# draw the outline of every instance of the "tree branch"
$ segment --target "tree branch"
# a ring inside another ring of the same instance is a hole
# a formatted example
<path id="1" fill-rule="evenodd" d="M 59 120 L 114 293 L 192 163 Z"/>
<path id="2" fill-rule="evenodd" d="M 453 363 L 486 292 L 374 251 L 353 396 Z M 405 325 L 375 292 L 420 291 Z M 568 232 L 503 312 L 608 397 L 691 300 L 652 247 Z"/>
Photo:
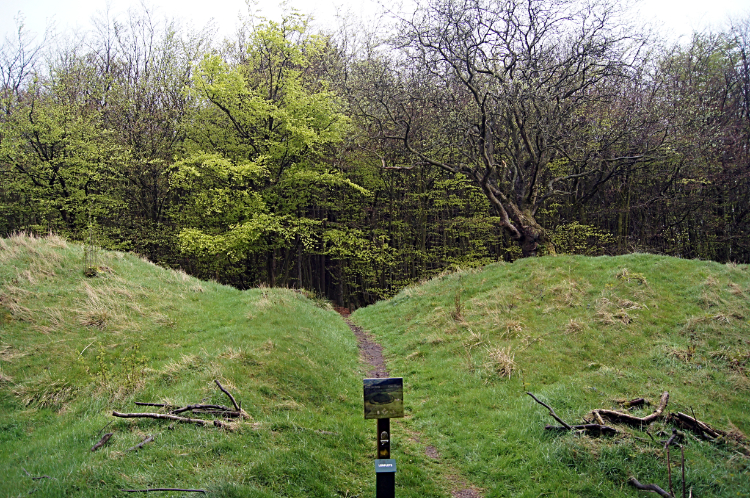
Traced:
<path id="1" fill-rule="evenodd" d="M 624 423 L 635 426 L 648 425 L 662 416 L 665 409 L 668 403 L 669 397 L 669 392 L 664 392 L 661 397 L 659 405 L 653 413 L 645 417 L 636 417 L 632 415 L 612 410 L 600 409 L 596 409 L 591 412 L 594 417 L 608 419 L 613 422 L 618 423 Z"/>
<path id="2" fill-rule="evenodd" d="M 675 498 L 671 494 L 659 487 L 658 485 L 652 484 L 645 485 L 640 483 L 638 480 L 632 477 L 628 481 L 628 483 L 637 489 L 643 491 L 647 491 L 656 493 L 665 498 Z"/>
<path id="3" fill-rule="evenodd" d="M 169 420 L 186 423 L 192 423 L 203 426 L 212 425 L 229 430 L 232 430 L 232 426 L 219 420 L 212 420 L 214 421 L 193 418 L 181 417 L 169 414 L 147 413 L 124 413 L 113 411 L 112 415 L 116 417 L 125 418 L 148 418 Z"/>
<path id="4" fill-rule="evenodd" d="M 232 394 L 227 391 L 220 383 L 216 378 L 215 382 L 219 389 L 227 395 L 231 401 L 233 405 L 237 411 L 241 411 L 241 409 Z"/>
<path id="5" fill-rule="evenodd" d="M 119 491 L 131 493 L 146 492 L 170 491 L 187 492 L 193 492 L 206 494 L 208 491 L 201 489 L 194 489 L 172 488 L 151 488 L 147 489 L 122 489 Z"/>
<path id="6" fill-rule="evenodd" d="M 130 448 L 129 448 L 125 451 L 131 451 L 142 448 L 144 446 L 148 443 L 154 441 L 156 437 L 152 436 L 149 436 L 142 441 L 142 442 L 135 445 Z"/>
<path id="7" fill-rule="evenodd" d="M 94 452 L 95 451 L 105 445 L 113 435 L 113 433 L 106 433 L 91 449 L 90 451 Z"/>
<path id="8" fill-rule="evenodd" d="M 527 396 L 528 395 L 538 403 L 548 409 L 551 416 L 568 430 L 573 430 L 573 428 L 561 419 L 557 415 L 551 407 L 538 399 L 530 392 L 526 392 Z"/>

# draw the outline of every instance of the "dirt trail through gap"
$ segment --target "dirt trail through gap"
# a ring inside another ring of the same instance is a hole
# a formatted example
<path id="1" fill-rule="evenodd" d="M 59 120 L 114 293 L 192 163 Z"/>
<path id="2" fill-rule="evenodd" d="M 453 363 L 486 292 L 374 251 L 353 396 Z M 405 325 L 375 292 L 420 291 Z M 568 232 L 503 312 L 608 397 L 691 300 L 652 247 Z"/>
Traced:
<path id="1" fill-rule="evenodd" d="M 368 332 L 355 324 L 348 318 L 349 314 L 347 310 L 337 309 L 346 323 L 352 331 L 357 339 L 360 353 L 367 364 L 371 367 L 367 374 L 368 378 L 384 378 L 388 377 L 388 373 L 385 361 L 382 354 L 383 349 Z M 477 488 L 470 486 L 464 479 L 457 475 L 451 474 L 446 477 L 452 488 L 450 492 L 453 498 L 482 498 L 482 495 Z M 425 449 L 425 455 L 434 460 L 441 460 L 440 454 L 434 446 L 428 445 Z M 417 433 L 412 433 L 411 440 L 420 444 L 421 435 Z"/>

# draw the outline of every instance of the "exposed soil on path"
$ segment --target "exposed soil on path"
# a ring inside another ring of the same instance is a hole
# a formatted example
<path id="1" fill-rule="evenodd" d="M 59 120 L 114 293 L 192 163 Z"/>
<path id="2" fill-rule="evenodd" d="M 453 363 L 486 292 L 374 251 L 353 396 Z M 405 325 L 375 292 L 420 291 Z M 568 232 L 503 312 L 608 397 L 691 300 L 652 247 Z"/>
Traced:
<path id="1" fill-rule="evenodd" d="M 352 322 L 349 318 L 349 310 L 337 309 L 340 314 L 352 331 L 357 339 L 361 356 L 371 368 L 367 373 L 369 378 L 384 378 L 388 377 L 388 373 L 385 361 L 382 354 L 383 350 L 382 346 L 376 342 L 372 336 L 366 331 Z M 454 498 L 482 498 L 482 495 L 477 488 L 469 486 L 467 482 L 459 476 L 455 475 L 451 475 L 447 478 L 452 485 L 451 496 Z M 428 445 L 425 449 L 426 456 L 434 460 L 440 460 L 440 455 L 434 446 Z M 415 442 L 419 442 L 419 438 L 412 438 Z"/>
<path id="2" fill-rule="evenodd" d="M 357 338 L 360 353 L 364 360 L 372 368 L 367 372 L 368 378 L 388 378 L 388 373 L 382 353 L 382 346 L 375 342 L 371 335 L 361 328 L 349 320 L 349 318 L 342 315 L 345 321 Z"/>

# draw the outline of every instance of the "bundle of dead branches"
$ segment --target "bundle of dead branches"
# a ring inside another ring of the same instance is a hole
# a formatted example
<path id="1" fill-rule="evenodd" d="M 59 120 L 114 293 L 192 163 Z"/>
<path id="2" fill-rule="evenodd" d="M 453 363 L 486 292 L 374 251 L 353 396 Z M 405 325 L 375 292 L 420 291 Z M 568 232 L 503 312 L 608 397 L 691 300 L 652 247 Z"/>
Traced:
<path id="1" fill-rule="evenodd" d="M 166 413 L 124 413 L 113 411 L 113 416 L 123 418 L 147 418 L 168 420 L 185 423 L 192 423 L 205 426 L 210 425 L 229 430 L 234 430 L 234 425 L 226 420 L 251 418 L 240 406 L 235 399 L 221 384 L 218 380 L 215 380 L 216 385 L 232 402 L 233 408 L 221 405 L 209 404 L 193 404 L 182 407 L 174 406 L 162 403 L 154 403 L 136 402 L 135 404 L 139 406 L 147 406 L 163 408 L 169 411 Z M 194 414 L 206 414 L 220 417 L 211 420 L 207 419 L 187 417 L 178 415 L 187 412 Z"/>
<path id="2" fill-rule="evenodd" d="M 669 392 L 663 392 L 658 405 L 653 413 L 643 417 L 638 417 L 626 412 L 606 409 L 594 409 L 584 418 L 585 424 L 577 425 L 569 425 L 558 416 L 550 406 L 536 398 L 532 393 L 527 392 L 536 402 L 548 409 L 550 415 L 562 426 L 544 426 L 548 430 L 576 431 L 594 436 L 622 434 L 619 430 L 605 423 L 623 424 L 639 428 L 645 428 L 658 419 L 666 418 L 666 421 L 682 429 L 691 431 L 704 438 L 714 440 L 727 437 L 727 433 L 714 428 L 692 416 L 680 412 L 664 415 L 669 399 Z M 692 488 L 688 496 L 685 488 L 684 451 L 680 443 L 685 435 L 673 428 L 672 435 L 664 444 L 664 448 L 667 453 L 667 460 L 669 479 L 669 492 L 654 484 L 641 484 L 636 478 L 632 477 L 628 480 L 629 484 L 639 490 L 653 492 L 667 498 L 676 498 L 672 483 L 672 475 L 669 451 L 671 446 L 679 446 L 682 456 L 682 477 L 683 487 L 682 494 L 683 498 L 692 497 Z M 627 407 L 642 406 L 647 402 L 642 398 L 628 401 L 617 401 L 622 406 Z M 737 441 L 741 444 L 745 442 L 743 437 L 743 441 Z"/>

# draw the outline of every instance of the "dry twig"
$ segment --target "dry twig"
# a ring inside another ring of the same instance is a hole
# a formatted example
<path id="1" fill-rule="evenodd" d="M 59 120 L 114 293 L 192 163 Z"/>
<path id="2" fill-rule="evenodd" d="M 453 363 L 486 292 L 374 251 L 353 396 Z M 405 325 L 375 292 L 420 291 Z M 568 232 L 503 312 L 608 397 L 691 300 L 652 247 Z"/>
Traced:
<path id="1" fill-rule="evenodd" d="M 637 489 L 643 491 L 647 491 L 656 493 L 665 498 L 675 498 L 671 494 L 664 490 L 660 487 L 658 485 L 652 484 L 645 485 L 640 483 L 638 480 L 632 477 L 628 481 L 628 483 Z"/>
<path id="2" fill-rule="evenodd" d="M 643 417 L 636 417 L 632 415 L 612 410 L 600 409 L 593 410 L 591 414 L 598 419 L 607 419 L 615 423 L 624 423 L 635 426 L 641 426 L 650 424 L 662 416 L 665 409 L 668 403 L 669 397 L 669 392 L 664 392 L 661 396 L 659 404 L 656 410 L 650 415 Z"/>
<path id="3" fill-rule="evenodd" d="M 139 443 L 132 447 L 127 449 L 126 451 L 131 451 L 142 448 L 146 444 L 150 442 L 154 441 L 155 437 L 153 436 L 148 436 L 140 443 Z"/>
<path id="4" fill-rule="evenodd" d="M 50 479 L 58 480 L 56 478 L 45 475 L 41 476 L 33 476 L 23 467 L 20 468 L 26 473 L 26 475 L 29 477 L 33 480 Z"/>
<path id="5" fill-rule="evenodd" d="M 691 430 L 703 436 L 707 435 L 714 439 L 727 435 L 725 432 L 714 429 L 705 423 L 692 416 L 679 412 L 670 414 L 670 420 L 681 428 Z"/>
<path id="6" fill-rule="evenodd" d="M 237 411 L 241 411 L 240 407 L 233 396 L 219 383 L 218 379 L 215 379 L 215 382 L 219 389 L 227 395 L 231 401 L 233 405 Z"/>
<path id="7" fill-rule="evenodd" d="M 527 392 L 526 394 L 528 395 L 537 402 L 549 410 L 549 414 L 557 421 L 567 430 L 572 430 L 573 428 L 568 424 L 561 419 L 557 415 L 551 407 L 538 399 L 531 393 Z"/>
<path id="8" fill-rule="evenodd" d="M 148 492 L 167 491 L 190 492 L 196 492 L 205 494 L 208 491 L 201 489 L 194 489 L 172 488 L 150 488 L 148 489 L 123 489 L 120 491 L 129 493 Z"/>
<path id="9" fill-rule="evenodd" d="M 558 422 L 563 425 L 563 427 L 551 426 L 545 426 L 545 430 L 565 430 L 570 431 L 575 430 L 579 430 L 597 435 L 613 435 L 618 433 L 617 429 L 601 424 L 587 424 L 571 426 L 562 420 L 554 411 L 551 407 L 538 399 L 531 393 L 528 392 L 525 394 L 527 394 L 540 404 L 549 410 L 549 414 Z"/>
<path id="10" fill-rule="evenodd" d="M 193 423 L 204 426 L 211 425 L 225 429 L 232 430 L 232 426 L 220 420 L 212 420 L 214 421 L 193 418 L 181 417 L 169 414 L 149 413 L 124 413 L 113 411 L 113 416 L 123 418 L 144 418 L 163 419 L 186 423 Z"/>
<path id="11" fill-rule="evenodd" d="M 95 451 L 105 445 L 113 435 L 113 433 L 106 433 L 91 449 L 90 451 L 94 452 Z"/>

